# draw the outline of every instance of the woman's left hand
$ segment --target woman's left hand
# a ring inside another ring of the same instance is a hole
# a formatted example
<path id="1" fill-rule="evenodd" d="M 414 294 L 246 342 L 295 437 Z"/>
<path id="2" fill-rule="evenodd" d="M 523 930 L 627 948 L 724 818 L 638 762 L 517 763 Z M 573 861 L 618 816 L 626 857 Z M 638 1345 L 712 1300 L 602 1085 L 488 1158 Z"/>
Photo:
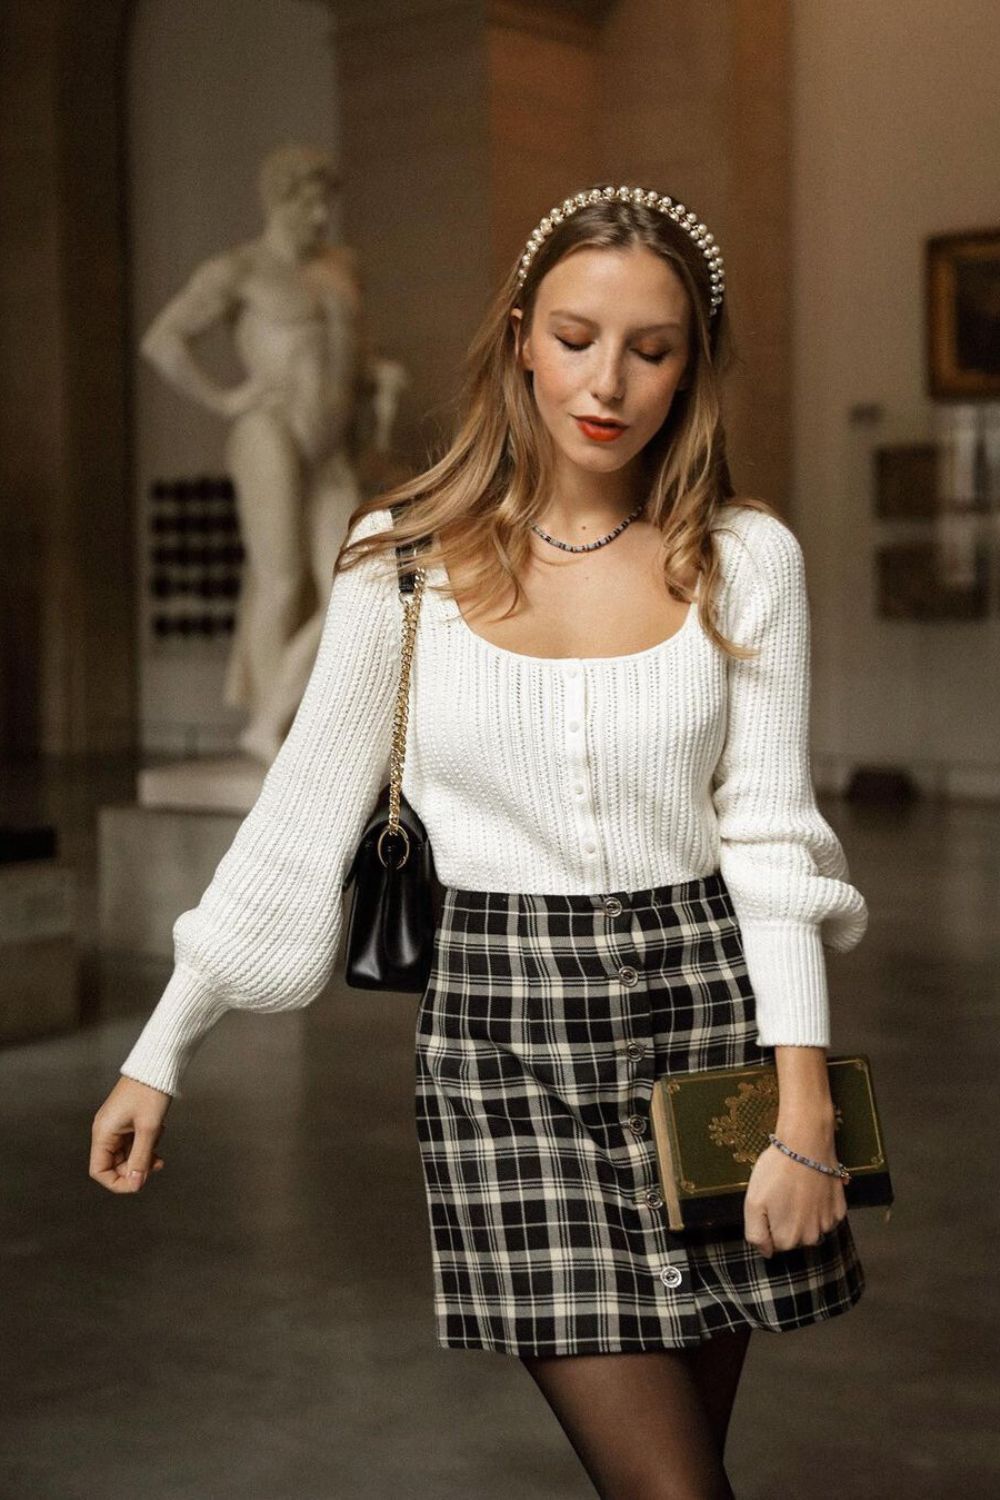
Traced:
<path id="1" fill-rule="evenodd" d="M 815 1245 L 846 1216 L 848 1210 L 842 1181 L 792 1159 L 769 1143 L 757 1158 L 750 1176 L 744 1202 L 745 1238 L 767 1259 L 774 1252 L 802 1245 Z M 779 1119 L 773 1133 L 794 1150 L 833 1167 L 837 1163 L 833 1129 L 786 1124 Z"/>

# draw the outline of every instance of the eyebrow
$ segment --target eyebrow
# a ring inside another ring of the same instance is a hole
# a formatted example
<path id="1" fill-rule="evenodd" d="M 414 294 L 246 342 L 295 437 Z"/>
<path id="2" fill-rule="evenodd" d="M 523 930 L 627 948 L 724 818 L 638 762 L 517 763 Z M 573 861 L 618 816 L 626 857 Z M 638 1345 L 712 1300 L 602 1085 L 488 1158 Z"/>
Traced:
<path id="1" fill-rule="evenodd" d="M 598 326 L 594 321 L 578 313 L 564 309 L 553 309 L 548 316 L 553 319 L 559 317 L 586 324 L 591 327 Z M 648 325 L 644 327 L 631 330 L 633 334 L 642 334 L 663 331 L 670 329 L 682 330 L 682 324 L 674 320 L 666 322 Z"/>

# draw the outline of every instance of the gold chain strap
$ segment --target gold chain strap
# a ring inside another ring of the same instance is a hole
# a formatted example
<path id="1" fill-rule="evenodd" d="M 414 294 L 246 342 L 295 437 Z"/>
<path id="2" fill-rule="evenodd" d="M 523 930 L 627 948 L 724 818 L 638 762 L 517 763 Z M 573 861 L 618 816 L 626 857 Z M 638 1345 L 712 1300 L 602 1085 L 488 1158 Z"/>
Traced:
<path id="1" fill-rule="evenodd" d="M 390 789 L 388 822 L 379 838 L 377 846 L 379 857 L 384 865 L 388 862 L 383 853 L 383 840 L 389 836 L 401 835 L 405 848 L 397 868 L 406 863 L 410 850 L 409 835 L 399 821 L 400 798 L 408 719 L 408 692 L 417 621 L 426 579 L 425 569 L 415 570 L 413 593 L 405 597 L 401 655 L 401 668 L 394 717 L 392 743 L 390 751 Z"/>

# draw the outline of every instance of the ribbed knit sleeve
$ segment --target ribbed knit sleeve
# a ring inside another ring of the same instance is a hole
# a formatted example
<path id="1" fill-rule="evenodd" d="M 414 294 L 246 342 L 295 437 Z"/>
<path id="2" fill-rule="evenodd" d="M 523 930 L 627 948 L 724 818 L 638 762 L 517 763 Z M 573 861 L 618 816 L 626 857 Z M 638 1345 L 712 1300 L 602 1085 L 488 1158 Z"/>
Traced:
<path id="1" fill-rule="evenodd" d="M 335 575 L 314 667 L 287 737 L 267 773 L 256 801 L 239 828 L 198 905 L 178 917 L 173 927 L 175 968 L 164 992 L 119 1072 L 180 1097 L 179 1080 L 198 1043 L 229 1007 L 272 1012 L 307 1006 L 322 990 L 331 974 L 342 934 L 342 883 L 363 829 L 386 780 L 398 673 L 402 607 L 396 588 L 394 554 L 390 551 Z M 389 510 L 377 510 L 357 522 L 351 538 L 391 525 Z"/>
<path id="2" fill-rule="evenodd" d="M 744 661 L 730 659 L 728 669 L 728 716 L 724 749 L 712 780 L 720 839 L 720 865 L 740 924 L 747 967 L 757 1003 L 758 1040 L 764 1045 L 788 1044 L 830 1046 L 830 1017 L 824 949 L 846 951 L 857 945 L 867 928 L 868 912 L 864 896 L 850 883 L 846 858 L 837 837 L 817 807 L 811 775 L 809 747 L 810 675 L 810 622 L 803 550 L 787 525 L 766 513 L 751 511 L 734 558 L 732 640 L 759 648 L 759 655 Z"/>

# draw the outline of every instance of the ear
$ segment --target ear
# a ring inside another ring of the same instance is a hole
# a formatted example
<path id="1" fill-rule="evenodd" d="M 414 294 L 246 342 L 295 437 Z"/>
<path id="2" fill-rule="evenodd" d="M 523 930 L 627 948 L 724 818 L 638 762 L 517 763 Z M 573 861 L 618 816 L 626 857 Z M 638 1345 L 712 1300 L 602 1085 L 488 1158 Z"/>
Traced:
<path id="1" fill-rule="evenodd" d="M 529 370 L 533 369 L 530 345 L 530 334 L 527 338 L 522 337 L 523 327 L 523 309 L 517 308 L 511 310 L 510 317 L 515 336 L 515 345 L 518 361 L 524 369 Z"/>

